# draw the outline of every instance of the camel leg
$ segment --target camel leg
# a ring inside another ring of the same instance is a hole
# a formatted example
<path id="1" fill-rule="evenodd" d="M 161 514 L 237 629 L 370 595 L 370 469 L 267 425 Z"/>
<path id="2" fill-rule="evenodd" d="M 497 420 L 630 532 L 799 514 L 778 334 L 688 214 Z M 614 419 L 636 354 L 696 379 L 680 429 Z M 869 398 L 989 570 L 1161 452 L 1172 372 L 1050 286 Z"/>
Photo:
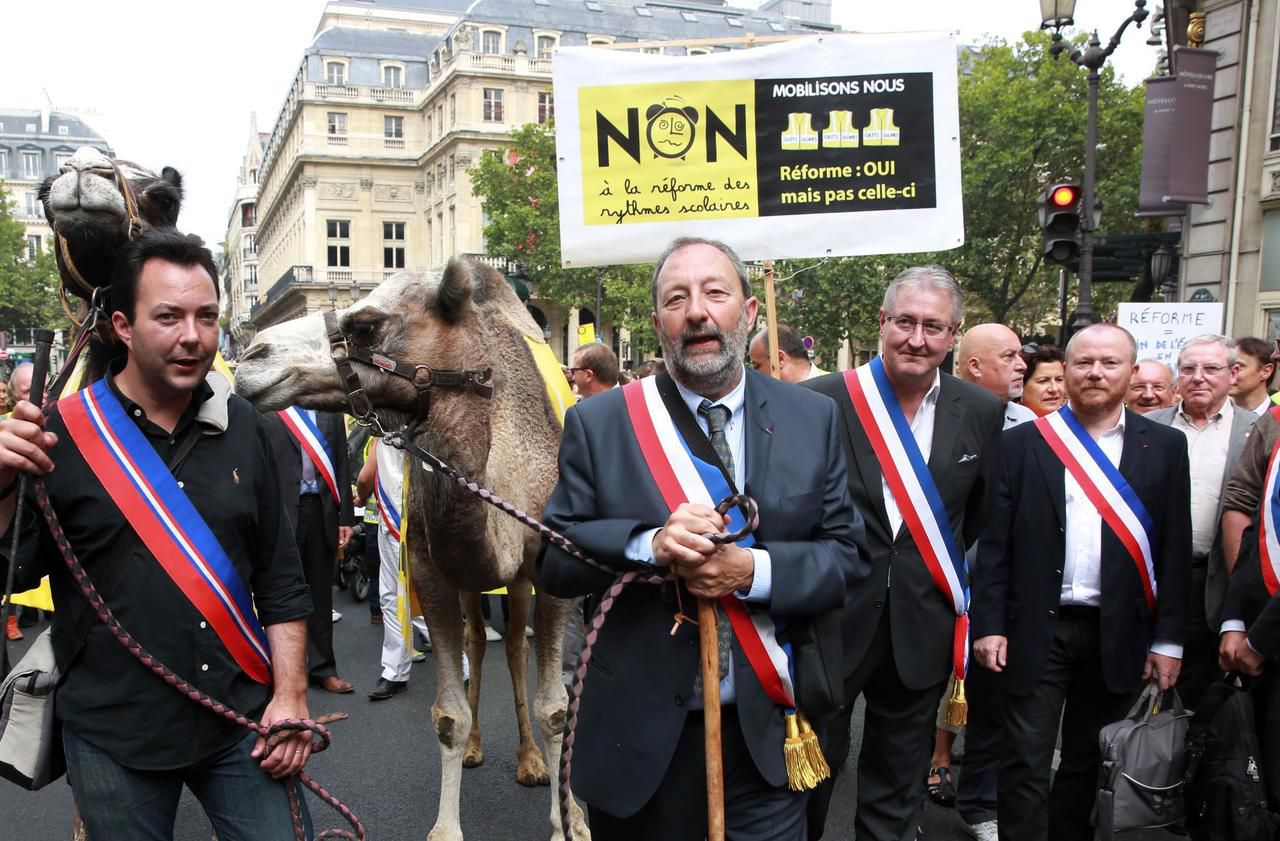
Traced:
<path id="1" fill-rule="evenodd" d="M 562 679 L 562 655 L 563 635 L 567 614 L 574 606 L 573 602 L 554 598 L 543 593 L 536 599 L 534 620 L 537 679 L 535 694 L 534 713 L 546 745 L 548 762 L 558 775 L 564 729 L 567 716 L 568 697 Z M 581 807 L 575 801 L 570 804 L 573 841 L 591 841 Z M 559 784 L 552 786 L 551 811 L 552 841 L 565 841 L 560 819 Z"/>
<path id="2" fill-rule="evenodd" d="M 428 841 L 463 841 L 460 823 L 460 788 L 465 737 L 471 726 L 471 710 L 467 703 L 463 682 L 461 661 L 463 628 L 459 594 L 434 567 L 424 547 L 416 551 L 412 560 L 414 578 L 432 641 L 437 671 L 437 694 L 431 712 L 441 754 L 440 797 L 436 822 L 428 836 Z M 417 546 L 422 547 L 426 540 L 418 540 Z"/>
<path id="3" fill-rule="evenodd" d="M 517 783 L 527 786 L 549 785 L 550 777 L 542 753 L 533 737 L 528 702 L 527 670 L 528 666 L 528 643 L 525 631 L 531 598 L 532 583 L 522 575 L 508 585 L 510 611 L 507 634 L 505 639 L 507 660 L 511 678 L 519 736 L 518 750 Z"/>
<path id="4" fill-rule="evenodd" d="M 466 593 L 462 595 L 466 617 L 466 644 L 470 667 L 470 679 L 467 690 L 467 698 L 472 717 L 472 722 L 463 755 L 463 766 L 467 768 L 477 767 L 483 763 L 484 759 L 478 715 L 482 673 L 482 666 L 487 644 L 484 619 L 481 606 L 482 593 Z"/>

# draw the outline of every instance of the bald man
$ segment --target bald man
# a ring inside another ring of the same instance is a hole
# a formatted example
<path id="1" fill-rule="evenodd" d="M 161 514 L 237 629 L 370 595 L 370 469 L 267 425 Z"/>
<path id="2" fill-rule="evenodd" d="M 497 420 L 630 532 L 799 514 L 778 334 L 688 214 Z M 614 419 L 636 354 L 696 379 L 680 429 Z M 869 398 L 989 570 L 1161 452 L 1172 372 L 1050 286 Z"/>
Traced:
<path id="1" fill-rule="evenodd" d="M 1174 405 L 1177 401 L 1173 371 L 1168 365 L 1156 359 L 1149 358 L 1138 361 L 1125 400 L 1127 408 L 1141 415 Z"/>
<path id="2" fill-rule="evenodd" d="M 1026 364 L 1021 355 L 1022 342 L 1014 331 L 1001 323 L 984 323 L 970 328 L 961 339 L 955 355 L 956 376 L 986 389 L 1006 404 L 1005 429 L 1036 417 L 1031 410 L 1013 401 L 1021 397 Z"/>
<path id="3" fill-rule="evenodd" d="M 812 363 L 803 341 L 794 329 L 784 324 L 777 324 L 778 342 L 779 376 L 784 382 L 797 383 L 823 375 L 827 373 Z M 762 329 L 755 336 L 749 346 L 748 354 L 752 367 L 756 370 L 770 375 L 767 329 Z"/>

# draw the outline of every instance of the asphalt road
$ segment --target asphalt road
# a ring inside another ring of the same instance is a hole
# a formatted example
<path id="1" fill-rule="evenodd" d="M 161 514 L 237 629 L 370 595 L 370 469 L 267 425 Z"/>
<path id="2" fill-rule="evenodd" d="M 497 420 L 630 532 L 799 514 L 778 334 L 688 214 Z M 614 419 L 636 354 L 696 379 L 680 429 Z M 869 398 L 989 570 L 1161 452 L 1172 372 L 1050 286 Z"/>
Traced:
<path id="1" fill-rule="evenodd" d="M 433 658 L 415 666 L 408 690 L 388 701 L 373 703 L 364 696 L 377 679 L 382 628 L 369 624 L 367 608 L 340 592 L 334 602 L 345 618 L 335 626 L 336 656 L 340 673 L 356 685 L 356 694 L 336 697 L 313 689 L 309 701 L 313 715 L 334 711 L 348 711 L 350 719 L 333 725 L 334 746 L 311 761 L 307 769 L 316 780 L 360 815 L 371 841 L 422 841 L 433 824 L 438 796 L 439 754 L 431 732 L 430 711 L 435 685 Z M 468 841 L 538 841 L 549 838 L 550 789 L 522 787 L 515 782 L 516 731 L 503 644 L 490 642 L 484 666 L 480 718 L 487 758 L 481 767 L 464 772 L 461 810 L 463 831 Z M 4 841 L 67 841 L 70 837 L 71 797 L 64 779 L 32 794 L 0 780 L 0 838 Z M 851 767 L 839 780 L 825 838 L 840 841 L 853 838 L 856 775 Z M 921 826 L 928 841 L 960 841 L 968 838 L 953 810 L 927 805 Z M 210 841 L 210 827 L 194 798 L 186 794 L 179 808 L 175 841 Z M 346 825 L 337 814 L 312 797 L 309 804 L 317 831 Z M 1134 841 L 1160 841 L 1173 837 L 1160 832 L 1128 835 Z M 20 656 L 39 628 L 10 651 Z M 852 757 L 856 756 L 862 734 L 855 730 Z"/>

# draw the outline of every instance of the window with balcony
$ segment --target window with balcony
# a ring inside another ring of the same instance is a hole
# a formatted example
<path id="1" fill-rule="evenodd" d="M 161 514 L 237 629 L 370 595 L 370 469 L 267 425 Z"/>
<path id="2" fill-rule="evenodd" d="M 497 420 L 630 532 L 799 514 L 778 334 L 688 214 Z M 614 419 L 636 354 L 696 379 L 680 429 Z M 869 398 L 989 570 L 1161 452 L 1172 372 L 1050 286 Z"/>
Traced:
<path id="1" fill-rule="evenodd" d="M 334 85 L 345 85 L 347 76 L 347 67 L 345 62 L 333 61 L 325 62 L 325 79 L 327 84 Z"/>
<path id="2" fill-rule="evenodd" d="M 257 255 L 255 235 L 251 234 L 247 234 L 242 237 L 242 258 L 251 259 Z"/>
<path id="3" fill-rule="evenodd" d="M 343 112 L 327 112 L 327 125 L 328 141 L 330 145 L 345 145 L 347 142 L 347 114 Z"/>
<path id="4" fill-rule="evenodd" d="M 555 36 L 547 35 L 538 35 L 536 42 L 536 54 L 539 59 L 550 59 L 554 50 L 557 46 L 557 40 Z"/>
<path id="5" fill-rule="evenodd" d="M 403 87 L 403 67 L 392 65 L 385 65 L 382 69 L 382 83 L 384 87 L 398 89 Z"/>
<path id="6" fill-rule="evenodd" d="M 331 268 L 350 268 L 350 220 L 326 220 L 327 250 L 327 266 Z"/>
<path id="7" fill-rule="evenodd" d="M 554 99 L 552 91 L 540 91 L 538 94 L 538 120 L 539 124 L 544 124 L 554 120 Z"/>
<path id="8" fill-rule="evenodd" d="M 503 122 L 503 90 L 494 88 L 483 88 L 483 120 L 487 122 Z"/>
<path id="9" fill-rule="evenodd" d="M 404 134 L 404 116 L 384 116 L 384 137 L 387 139 L 396 139 L 403 140 Z"/>
<path id="10" fill-rule="evenodd" d="M 404 222 L 383 221 L 383 249 L 384 269 L 405 269 L 405 230 L 406 226 Z"/>
<path id="11" fill-rule="evenodd" d="M 40 178 L 42 173 L 41 168 L 41 153 L 37 151 L 24 151 L 21 153 L 22 169 L 22 177 L 31 179 Z"/>
<path id="12" fill-rule="evenodd" d="M 256 224 L 256 205 L 253 203 L 246 203 L 241 206 L 241 227 L 254 227 Z"/>
<path id="13" fill-rule="evenodd" d="M 245 286 L 248 291 L 256 291 L 258 280 L 258 266 L 255 264 L 246 267 Z"/>
<path id="14" fill-rule="evenodd" d="M 486 54 L 497 55 L 502 53 L 502 33 L 498 31 L 486 30 L 481 33 L 481 52 Z"/>
<path id="15" fill-rule="evenodd" d="M 27 258 L 32 261 L 36 260 L 41 250 L 41 237 L 38 235 L 27 235 Z"/>

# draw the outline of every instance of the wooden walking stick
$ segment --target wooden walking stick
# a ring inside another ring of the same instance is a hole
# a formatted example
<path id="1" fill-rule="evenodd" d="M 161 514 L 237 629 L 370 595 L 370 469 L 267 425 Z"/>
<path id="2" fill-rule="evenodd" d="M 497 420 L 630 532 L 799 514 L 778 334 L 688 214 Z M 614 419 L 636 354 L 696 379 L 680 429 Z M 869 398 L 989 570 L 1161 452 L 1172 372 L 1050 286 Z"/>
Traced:
<path id="1" fill-rule="evenodd" d="M 698 598 L 698 613 L 705 734 L 704 738 L 707 796 L 707 841 L 725 841 L 724 781 L 722 743 L 719 663 L 719 648 L 717 632 L 717 615 L 712 599 Z"/>

